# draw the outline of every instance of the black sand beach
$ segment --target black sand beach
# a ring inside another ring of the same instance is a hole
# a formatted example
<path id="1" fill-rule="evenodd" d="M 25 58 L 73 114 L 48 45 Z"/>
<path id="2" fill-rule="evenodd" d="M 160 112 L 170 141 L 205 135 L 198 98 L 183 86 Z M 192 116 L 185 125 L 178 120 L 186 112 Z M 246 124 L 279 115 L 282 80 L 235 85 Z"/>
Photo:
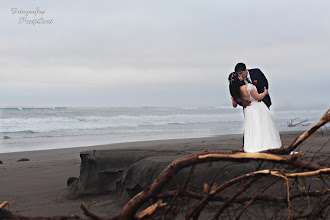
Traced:
<path id="1" fill-rule="evenodd" d="M 119 214 L 123 206 L 130 198 L 129 193 L 116 191 L 109 188 L 101 190 L 92 185 L 85 188 L 87 193 L 83 193 L 74 195 L 67 189 L 67 181 L 69 177 L 78 177 L 84 175 L 80 169 L 82 165 L 80 155 L 81 152 L 94 152 L 96 156 L 105 152 L 110 155 L 109 160 L 113 167 L 111 175 L 117 173 L 126 172 L 125 164 L 134 164 L 133 158 L 142 157 L 151 163 L 155 162 L 163 164 L 158 168 L 161 169 L 170 162 L 182 156 L 203 151 L 205 148 L 211 151 L 234 150 L 239 150 L 242 144 L 242 135 L 227 135 L 216 137 L 191 139 L 169 140 L 152 141 L 116 144 L 97 146 L 51 150 L 10 153 L 0 154 L 0 161 L 4 162 L 0 166 L 0 202 L 7 201 L 11 203 L 5 208 L 16 214 L 32 216 L 55 216 L 75 214 L 82 217 L 82 212 L 79 206 L 82 201 L 92 212 L 105 216 L 115 216 Z M 327 158 L 327 163 L 330 164 L 329 158 L 330 152 L 329 141 L 330 133 L 326 131 L 321 132 L 317 131 L 301 145 L 300 150 L 312 154 L 323 148 L 318 154 L 321 161 Z M 282 144 L 286 146 L 292 143 L 303 132 L 287 132 L 281 134 Z M 142 178 L 146 171 L 138 170 L 133 174 L 138 182 Z M 22 158 L 28 158 L 29 161 L 16 162 Z M 125 182 L 129 185 L 131 180 Z M 140 160 L 141 159 L 137 159 L 137 164 Z M 244 166 L 239 169 L 245 169 Z"/>

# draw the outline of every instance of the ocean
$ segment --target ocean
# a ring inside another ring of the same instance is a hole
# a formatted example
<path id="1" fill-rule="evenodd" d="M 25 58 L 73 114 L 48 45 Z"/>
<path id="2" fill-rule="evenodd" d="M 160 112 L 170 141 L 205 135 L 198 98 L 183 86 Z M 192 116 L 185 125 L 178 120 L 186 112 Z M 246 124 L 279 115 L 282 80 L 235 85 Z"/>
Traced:
<path id="1" fill-rule="evenodd" d="M 66 148 L 139 141 L 174 139 L 191 138 L 210 137 L 229 134 L 243 134 L 243 115 L 242 108 L 235 109 L 230 106 L 202 107 L 104 107 L 90 106 L 88 107 L 60 107 L 0 108 L 0 153 Z M 287 131 L 306 130 L 317 122 L 318 122 L 328 108 L 281 108 L 273 110 L 271 110 L 280 131 Z M 302 125 L 289 128 L 288 123 L 294 119 L 293 123 L 297 123 L 304 120 L 309 120 Z"/>

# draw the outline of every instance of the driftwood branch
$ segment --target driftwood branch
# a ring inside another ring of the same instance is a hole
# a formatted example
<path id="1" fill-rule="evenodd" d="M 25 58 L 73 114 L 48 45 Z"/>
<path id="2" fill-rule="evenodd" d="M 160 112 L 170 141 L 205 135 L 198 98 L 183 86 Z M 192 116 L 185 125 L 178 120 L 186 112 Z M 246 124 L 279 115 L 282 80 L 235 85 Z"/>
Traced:
<path id="1" fill-rule="evenodd" d="M 225 201 L 225 202 L 214 217 L 213 219 L 218 219 L 220 215 L 225 209 L 229 204 L 230 203 L 242 193 L 249 187 L 258 179 L 261 177 L 256 177 L 252 179 L 247 183 L 231 197 Z"/>
<path id="2" fill-rule="evenodd" d="M 162 202 L 162 200 L 158 200 L 157 202 L 146 209 L 140 213 L 137 217 L 139 219 L 143 219 L 144 217 L 152 215 L 156 210 L 157 208 L 162 207 L 168 204 Z"/>
<path id="3" fill-rule="evenodd" d="M 92 213 L 85 207 L 83 203 L 82 204 L 81 202 L 80 207 L 83 211 L 84 215 L 94 220 L 102 220 L 102 218 Z"/>
<path id="4" fill-rule="evenodd" d="M 9 203 L 10 202 L 6 201 L 1 204 L 0 205 L 0 209 L 4 208 L 5 206 L 9 204 Z"/>
<path id="5" fill-rule="evenodd" d="M 236 218 L 236 220 L 238 220 L 244 212 L 248 207 L 254 200 L 268 189 L 280 179 L 278 178 L 276 179 L 271 183 L 263 189 L 257 194 L 250 199 L 250 200 L 243 208 Z"/>
<path id="6" fill-rule="evenodd" d="M 238 198 L 233 200 L 233 202 L 238 203 L 243 203 L 248 202 L 246 206 L 246 209 L 254 200 L 257 201 L 268 201 L 280 203 L 287 203 L 287 197 L 274 197 L 266 195 L 260 195 L 272 185 L 270 183 L 270 185 L 266 187 L 257 194 L 253 196 L 245 197 Z M 290 195 L 290 201 L 291 201 L 297 198 L 308 197 L 317 197 L 325 195 L 330 194 L 330 189 L 326 189 L 324 190 L 320 190 L 305 192 L 298 193 L 293 195 Z M 167 199 L 175 196 L 179 192 L 176 190 L 172 191 L 168 191 L 163 193 L 158 194 L 156 198 L 163 199 Z M 186 191 L 182 193 L 185 195 L 183 196 L 188 197 L 194 199 L 199 200 L 203 198 L 204 194 L 188 191 Z M 229 199 L 228 197 L 223 197 L 219 195 L 216 195 L 211 198 L 210 197 L 210 201 L 225 201 Z M 279 180 L 280 179 L 276 179 L 272 184 L 273 184 Z"/>
<path id="7" fill-rule="evenodd" d="M 299 125 L 303 126 L 307 126 L 311 123 L 305 124 L 304 123 L 308 121 L 307 119 L 305 120 L 299 121 L 301 122 L 294 123 L 294 121 L 298 118 L 293 118 L 295 119 L 291 119 L 290 122 L 287 122 L 288 127 L 294 127 Z"/>

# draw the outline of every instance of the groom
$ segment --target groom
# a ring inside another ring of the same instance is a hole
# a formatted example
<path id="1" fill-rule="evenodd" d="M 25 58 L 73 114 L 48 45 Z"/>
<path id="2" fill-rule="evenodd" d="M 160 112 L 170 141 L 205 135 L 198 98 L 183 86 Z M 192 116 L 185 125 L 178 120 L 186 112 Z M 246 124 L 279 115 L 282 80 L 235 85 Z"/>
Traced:
<path id="1" fill-rule="evenodd" d="M 258 93 L 262 93 L 264 91 L 264 87 L 268 88 L 268 82 L 266 78 L 260 69 L 254 68 L 256 69 L 251 69 L 247 70 L 245 64 L 243 63 L 238 63 L 235 67 L 235 72 L 242 76 L 243 80 L 244 79 L 244 84 L 251 83 L 256 86 Z M 268 108 L 272 105 L 270 97 L 268 94 L 261 100 L 265 103 Z M 249 106 L 250 104 L 250 100 L 246 100 L 241 103 L 237 103 L 242 106 L 244 107 L 242 108 Z"/>

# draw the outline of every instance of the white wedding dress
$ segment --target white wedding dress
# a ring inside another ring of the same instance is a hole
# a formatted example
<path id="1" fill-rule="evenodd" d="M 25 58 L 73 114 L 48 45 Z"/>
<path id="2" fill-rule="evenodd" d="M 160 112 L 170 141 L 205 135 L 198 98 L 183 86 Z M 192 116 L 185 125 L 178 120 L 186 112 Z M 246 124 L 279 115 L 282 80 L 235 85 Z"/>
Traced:
<path id="1" fill-rule="evenodd" d="M 250 96 L 251 104 L 244 109 L 244 152 L 257 152 L 275 148 L 280 148 L 282 145 L 280 137 L 275 120 L 272 116 L 270 111 L 263 101 L 259 102 L 251 95 L 251 91 L 257 88 L 251 84 L 247 84 L 247 90 Z"/>

